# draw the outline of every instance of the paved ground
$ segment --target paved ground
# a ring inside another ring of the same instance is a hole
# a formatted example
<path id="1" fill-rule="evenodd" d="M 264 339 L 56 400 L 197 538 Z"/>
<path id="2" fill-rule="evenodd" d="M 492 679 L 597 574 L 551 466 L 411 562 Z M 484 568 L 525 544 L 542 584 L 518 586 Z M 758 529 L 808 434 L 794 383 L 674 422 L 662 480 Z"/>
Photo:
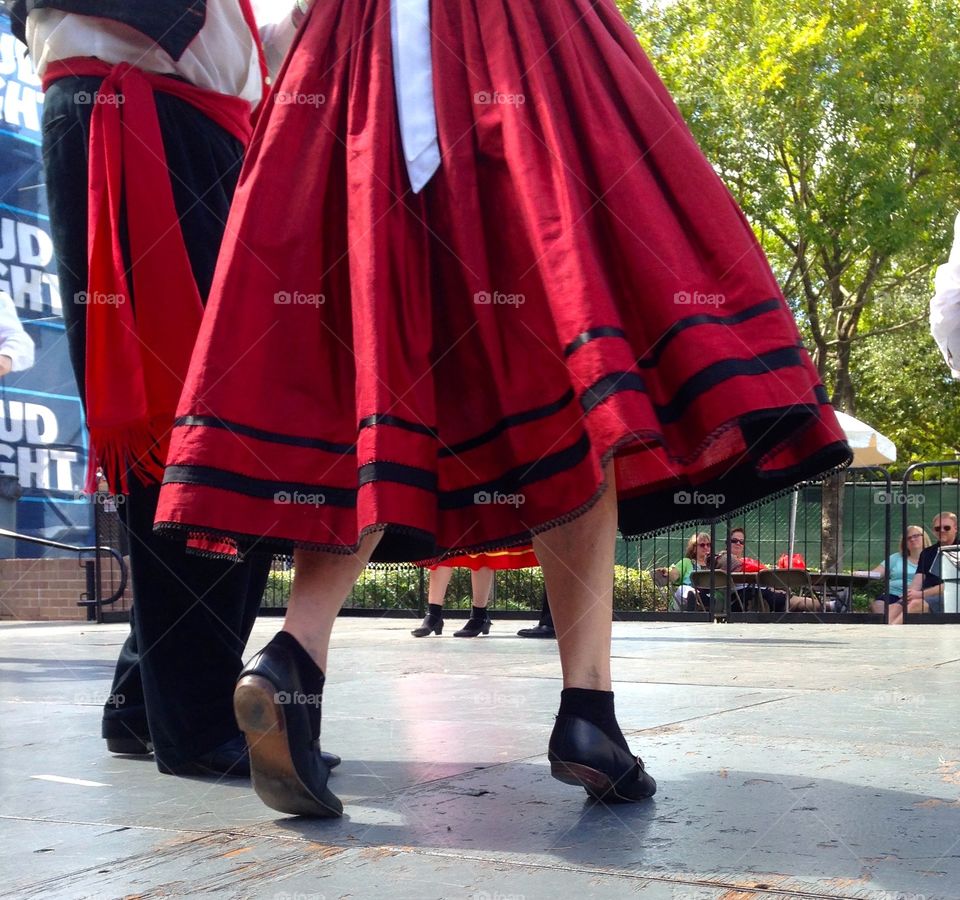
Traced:
<path id="1" fill-rule="evenodd" d="M 246 783 L 162 777 L 151 761 L 109 757 L 98 736 L 99 711 L 125 627 L 17 623 L 0 625 L 0 817 L 0 895 L 22 897 L 261 897 L 285 900 L 380 898 L 503 900 L 642 897 L 646 900 L 745 900 L 749 898 L 868 898 L 872 900 L 960 899 L 960 631 L 950 626 L 616 624 L 614 673 L 620 721 L 661 787 L 655 800 L 643 805 L 608 808 L 590 803 L 581 791 L 550 779 L 544 753 L 560 686 L 555 644 L 513 638 L 517 622 L 496 624 L 490 638 L 412 640 L 408 621 L 345 619 L 337 625 L 324 706 L 324 745 L 346 757 L 333 786 L 346 805 L 343 820 L 318 822 L 280 817 L 261 805 Z M 268 640 L 279 620 L 263 618 L 256 627 L 251 650 Z"/>

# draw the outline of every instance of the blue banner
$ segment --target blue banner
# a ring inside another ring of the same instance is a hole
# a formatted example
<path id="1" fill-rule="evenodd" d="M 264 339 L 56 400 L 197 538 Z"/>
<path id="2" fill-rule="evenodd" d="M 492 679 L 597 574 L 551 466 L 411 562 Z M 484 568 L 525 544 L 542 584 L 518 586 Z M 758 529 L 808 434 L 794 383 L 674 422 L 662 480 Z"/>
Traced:
<path id="1" fill-rule="evenodd" d="M 73 544 L 94 544 L 91 500 L 83 495 L 87 460 L 87 437 L 81 404 L 69 359 L 63 319 L 24 321 L 25 329 L 36 344 L 36 359 L 34 367 L 22 372 L 11 373 L 0 379 L 0 474 L 17 476 L 23 494 L 17 505 L 15 530 L 21 533 Z M 15 551 L 20 558 L 55 554 L 35 545 L 18 542 Z"/>
<path id="2" fill-rule="evenodd" d="M 10 295 L 22 319 L 39 318 L 62 315 L 62 309 L 44 191 L 41 149 L 41 122 L 43 97 L 41 86 L 22 45 L 11 35 L 8 15 L 2 14 L 0 18 L 0 292 Z"/>
<path id="3" fill-rule="evenodd" d="M 16 505 L 14 529 L 22 533 L 73 544 L 94 544 L 92 505 L 82 494 L 87 462 L 87 439 L 82 408 L 69 359 L 52 242 L 50 238 L 41 154 L 42 90 L 23 46 L 11 35 L 7 14 L 0 14 L 0 291 L 11 297 L 19 316 L 37 349 L 33 368 L 0 377 L 0 474 L 17 476 L 23 495 Z M 15 542 L 15 553 L 23 558 L 57 553 L 25 542 Z"/>

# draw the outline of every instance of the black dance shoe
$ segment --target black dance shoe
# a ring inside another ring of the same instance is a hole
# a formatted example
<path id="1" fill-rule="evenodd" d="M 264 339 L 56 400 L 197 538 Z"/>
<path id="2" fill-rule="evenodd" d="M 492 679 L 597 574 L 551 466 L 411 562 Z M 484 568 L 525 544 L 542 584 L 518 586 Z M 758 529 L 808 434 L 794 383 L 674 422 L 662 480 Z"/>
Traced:
<path id="1" fill-rule="evenodd" d="M 103 718 L 101 722 L 101 736 L 105 739 L 108 752 L 121 755 L 144 756 L 152 754 L 153 750 L 152 742 L 145 722 L 128 723 L 118 718 Z"/>
<path id="2" fill-rule="evenodd" d="M 156 761 L 159 771 L 164 774 L 184 776 L 250 777 L 250 762 L 246 744 L 242 735 L 238 734 L 212 750 L 188 762 L 172 766 L 167 764 L 158 757 Z"/>
<path id="3" fill-rule="evenodd" d="M 444 621 L 442 617 L 428 614 L 419 627 L 411 631 L 412 636 L 420 638 L 427 636 L 435 632 L 439 637 L 442 633 Z"/>
<path id="4" fill-rule="evenodd" d="M 531 628 L 525 628 L 518 630 L 517 635 L 524 638 L 556 639 L 556 633 L 555 628 L 551 625 L 541 623 L 536 626 Z"/>
<path id="5" fill-rule="evenodd" d="M 288 814 L 318 817 L 337 817 L 342 815 L 342 802 L 326 787 L 331 767 L 321 754 L 319 744 L 323 674 L 319 673 L 320 693 L 307 693 L 298 662 L 299 646 L 291 635 L 282 631 L 242 670 L 234 695 L 234 708 L 238 724 L 245 733 L 250 750 L 251 775 L 254 789 L 265 804 L 274 809 Z"/>
<path id="6" fill-rule="evenodd" d="M 322 759 L 331 770 L 341 764 L 342 758 L 338 755 L 334 753 L 320 750 L 320 755 Z"/>
<path id="7" fill-rule="evenodd" d="M 562 715 L 557 717 L 549 744 L 548 756 L 553 777 L 567 784 L 580 785 L 594 798 L 606 802 L 633 802 L 652 797 L 656 791 L 656 781 L 645 772 L 644 764 L 639 757 L 634 757 L 606 735 L 600 728 L 585 719 L 576 716 Z"/>
<path id="8" fill-rule="evenodd" d="M 489 617 L 479 618 L 471 617 L 467 621 L 463 628 L 453 633 L 453 637 L 474 638 L 481 634 L 485 635 L 489 634 L 492 622 Z"/>
<path id="9" fill-rule="evenodd" d="M 109 736 L 105 737 L 108 752 L 119 755 L 142 756 L 150 756 L 153 752 L 153 745 L 149 738 L 132 734 L 124 736 Z"/>

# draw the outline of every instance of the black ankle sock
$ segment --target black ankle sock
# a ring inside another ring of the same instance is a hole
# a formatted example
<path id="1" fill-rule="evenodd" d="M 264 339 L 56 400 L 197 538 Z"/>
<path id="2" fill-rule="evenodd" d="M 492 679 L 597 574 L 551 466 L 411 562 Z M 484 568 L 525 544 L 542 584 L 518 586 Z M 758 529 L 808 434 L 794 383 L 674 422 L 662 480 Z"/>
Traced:
<path id="1" fill-rule="evenodd" d="M 614 693 L 610 692 L 575 688 L 561 690 L 561 702 L 558 715 L 568 715 L 580 717 L 592 723 L 602 730 L 608 737 L 628 752 L 629 747 L 616 719 L 614 708 Z"/>
<path id="2" fill-rule="evenodd" d="M 316 664 L 310 655 L 290 632 L 281 631 L 276 634 L 270 642 L 281 647 L 294 657 L 301 680 L 302 688 L 304 694 L 322 696 L 325 679 L 324 673 Z"/>
<path id="3" fill-rule="evenodd" d="M 471 618 L 483 621 L 487 619 L 487 607 L 479 607 L 474 605 L 472 608 Z"/>
<path id="4" fill-rule="evenodd" d="M 435 619 L 442 618 L 443 614 L 443 606 L 440 604 L 429 603 L 428 606 L 428 616 Z"/>

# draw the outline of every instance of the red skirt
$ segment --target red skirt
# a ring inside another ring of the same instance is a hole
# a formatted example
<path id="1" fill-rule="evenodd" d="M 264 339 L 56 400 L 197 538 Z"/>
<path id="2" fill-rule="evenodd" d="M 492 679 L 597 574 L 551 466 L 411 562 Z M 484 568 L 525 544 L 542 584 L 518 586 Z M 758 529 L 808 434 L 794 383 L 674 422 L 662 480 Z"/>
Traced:
<path id="1" fill-rule="evenodd" d="M 233 536 L 239 544 L 347 551 L 367 532 L 384 531 L 375 560 L 423 560 L 513 546 L 588 509 L 604 489 L 604 465 L 614 459 L 621 532 L 633 536 L 690 521 L 716 518 L 850 462 L 849 450 L 772 273 L 741 211 L 702 154 L 613 0 L 450 0 L 432 5 L 433 65 L 442 167 L 420 194 L 412 194 L 402 155 L 392 72 L 389 0 L 344 0 L 315 4 L 259 120 L 226 229 L 220 260 L 176 422 L 157 519 L 160 530 Z"/>
<path id="2" fill-rule="evenodd" d="M 444 558 L 440 566 L 454 568 L 461 567 L 476 571 L 483 568 L 489 568 L 495 570 L 509 570 L 525 568 L 539 567 L 540 564 L 533 550 L 528 547 L 473 554 L 462 554 Z M 435 564 L 427 567 L 433 570 L 439 566 Z"/>

